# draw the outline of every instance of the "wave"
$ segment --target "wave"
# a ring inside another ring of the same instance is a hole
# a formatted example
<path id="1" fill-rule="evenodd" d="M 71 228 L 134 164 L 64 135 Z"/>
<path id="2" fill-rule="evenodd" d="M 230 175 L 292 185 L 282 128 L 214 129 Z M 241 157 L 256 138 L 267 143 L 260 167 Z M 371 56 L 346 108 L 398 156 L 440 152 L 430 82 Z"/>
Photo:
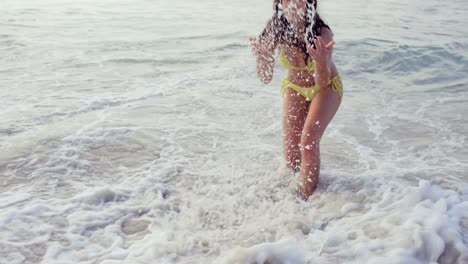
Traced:
<path id="1" fill-rule="evenodd" d="M 411 74 L 425 72 L 433 70 L 432 74 L 439 77 L 440 69 L 452 72 L 459 73 L 468 71 L 468 61 L 464 53 L 467 45 L 459 42 L 453 42 L 442 46 L 436 45 L 425 45 L 421 46 L 413 45 L 405 45 L 397 42 L 372 39 L 363 39 L 365 40 L 349 41 L 344 43 L 344 48 L 340 49 L 337 56 L 339 62 L 347 64 L 352 63 L 350 73 L 354 74 L 367 73 L 383 73 L 388 76 L 399 77 Z M 444 82 L 447 78 L 441 78 Z M 343 55 L 343 58 L 338 58 Z"/>

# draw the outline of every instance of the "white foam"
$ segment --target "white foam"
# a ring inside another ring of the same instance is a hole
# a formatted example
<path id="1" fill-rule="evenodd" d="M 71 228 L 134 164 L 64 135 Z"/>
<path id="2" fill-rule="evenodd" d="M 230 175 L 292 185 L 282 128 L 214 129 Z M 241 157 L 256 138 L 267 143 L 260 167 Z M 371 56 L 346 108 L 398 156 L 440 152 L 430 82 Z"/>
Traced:
<path id="1" fill-rule="evenodd" d="M 298 248 L 297 241 L 290 239 L 286 239 L 271 243 L 261 243 L 248 248 L 239 248 L 235 249 L 223 260 L 219 260 L 219 263 L 232 264 L 250 264 L 259 263 L 282 264 L 300 264 L 305 263 L 303 253 Z"/>

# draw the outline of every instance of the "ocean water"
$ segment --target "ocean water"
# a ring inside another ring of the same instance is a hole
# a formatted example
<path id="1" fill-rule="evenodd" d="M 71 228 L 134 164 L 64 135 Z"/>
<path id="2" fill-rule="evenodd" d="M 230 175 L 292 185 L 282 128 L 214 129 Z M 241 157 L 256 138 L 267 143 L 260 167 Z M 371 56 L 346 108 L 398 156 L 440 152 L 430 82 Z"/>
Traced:
<path id="1" fill-rule="evenodd" d="M 282 151 L 280 82 L 286 71 L 277 65 L 273 81 L 265 86 L 257 79 L 248 39 L 261 31 L 272 12 L 272 1 L 116 0 L 44 0 L 5 0 L 0 3 L 0 166 L 0 264 L 38 263 L 224 263 L 228 264 L 377 263 L 468 263 L 468 15 L 468 1 L 335 0 L 319 2 L 319 11 L 332 28 L 336 41 L 334 58 L 344 82 L 344 101 L 322 140 L 322 167 L 319 188 L 307 202 L 301 202 L 290 195 L 287 186 L 292 177 L 285 171 Z"/>

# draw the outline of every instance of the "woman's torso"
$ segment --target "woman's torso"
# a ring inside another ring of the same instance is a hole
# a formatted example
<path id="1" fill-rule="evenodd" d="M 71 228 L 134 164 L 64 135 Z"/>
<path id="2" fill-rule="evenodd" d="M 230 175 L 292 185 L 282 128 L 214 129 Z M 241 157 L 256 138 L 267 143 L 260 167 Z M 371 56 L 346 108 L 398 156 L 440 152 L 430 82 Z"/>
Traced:
<path id="1" fill-rule="evenodd" d="M 287 78 L 292 82 L 300 86 L 307 87 L 315 86 L 315 80 L 313 77 L 315 67 L 310 67 L 311 62 L 310 62 L 308 57 L 300 48 L 284 44 L 279 46 L 279 54 L 284 53 L 284 56 L 288 64 L 294 67 L 294 69 L 288 69 Z M 330 75 L 330 79 L 337 74 L 336 65 L 332 64 Z M 304 68 L 306 68 L 313 68 L 310 70 Z"/>

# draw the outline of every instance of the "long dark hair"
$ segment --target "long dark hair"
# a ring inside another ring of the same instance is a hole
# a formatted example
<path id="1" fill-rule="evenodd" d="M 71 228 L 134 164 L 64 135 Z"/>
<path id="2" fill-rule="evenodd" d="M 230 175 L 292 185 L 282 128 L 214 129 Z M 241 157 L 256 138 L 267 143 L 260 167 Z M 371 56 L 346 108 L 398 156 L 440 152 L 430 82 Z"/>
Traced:
<path id="1" fill-rule="evenodd" d="M 297 36 L 289 22 L 282 13 L 282 9 L 281 0 L 274 0 L 274 14 L 268 21 L 265 28 L 259 36 L 259 40 L 262 42 L 269 42 L 276 48 L 278 44 L 289 44 L 297 47 L 303 50 L 303 52 L 307 54 L 305 39 L 313 46 L 315 46 L 312 40 L 321 35 L 321 27 L 326 27 L 331 30 L 330 28 L 323 20 L 316 11 L 317 9 L 317 0 L 307 0 L 307 8 L 305 20 L 306 28 L 306 36 L 300 37 Z"/>

